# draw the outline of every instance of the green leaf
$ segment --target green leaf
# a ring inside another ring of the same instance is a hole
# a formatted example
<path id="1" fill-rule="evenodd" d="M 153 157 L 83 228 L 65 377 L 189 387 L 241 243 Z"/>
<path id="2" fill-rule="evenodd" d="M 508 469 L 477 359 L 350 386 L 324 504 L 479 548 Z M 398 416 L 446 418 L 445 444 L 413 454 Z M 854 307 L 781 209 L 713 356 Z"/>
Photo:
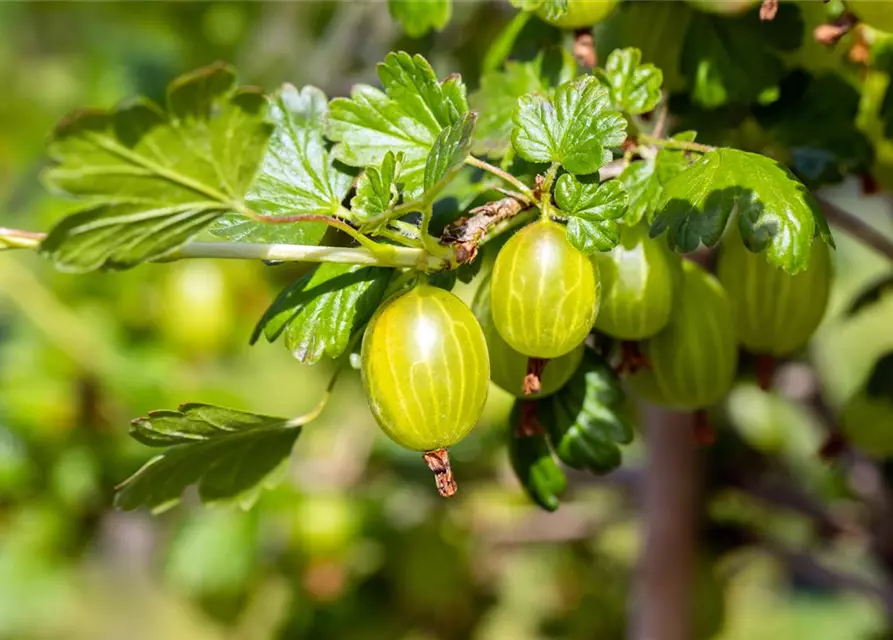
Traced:
<path id="1" fill-rule="evenodd" d="M 620 239 L 618 221 L 626 213 L 629 197 L 621 184 L 616 179 L 599 185 L 597 175 L 591 180 L 581 181 L 571 174 L 564 174 L 558 179 L 555 191 L 556 204 L 569 218 L 567 230 L 567 236 L 570 243 L 588 256 L 600 251 L 609 251 L 617 245 Z"/>
<path id="2" fill-rule="evenodd" d="M 286 83 L 271 101 L 271 116 L 276 125 L 270 144 L 254 183 L 246 197 L 247 205 L 259 214 L 280 216 L 296 214 L 335 215 L 353 182 L 353 175 L 338 167 L 327 148 L 324 133 L 328 105 L 326 95 L 315 87 L 307 86 L 300 90 Z M 212 233 L 235 241 L 304 244 L 318 244 L 327 229 L 326 225 L 318 223 L 271 224 L 249 220 L 238 216 L 226 216 L 211 229 Z"/>
<path id="3" fill-rule="evenodd" d="M 426 200 L 433 201 L 439 192 L 463 165 L 470 151 L 476 119 L 476 113 L 469 112 L 462 115 L 456 123 L 443 129 L 438 136 L 427 158 L 424 175 L 424 187 Z"/>
<path id="4" fill-rule="evenodd" d="M 662 199 L 664 186 L 674 177 L 689 165 L 689 161 L 683 152 L 662 147 L 653 158 L 635 161 L 626 167 L 618 179 L 629 196 L 629 206 L 623 223 L 633 227 L 644 218 L 652 222 Z M 694 141 L 696 133 L 691 131 L 673 135 L 672 140 Z"/>
<path id="5" fill-rule="evenodd" d="M 549 511 L 554 511 L 560 506 L 560 497 L 567 488 L 567 479 L 565 473 L 557 464 L 548 443 L 545 433 L 529 435 L 518 435 L 517 428 L 524 412 L 523 401 L 517 401 L 512 409 L 509 425 L 508 444 L 510 462 L 517 478 L 529 497 L 540 506 Z"/>
<path id="6" fill-rule="evenodd" d="M 146 100 L 131 101 L 111 111 L 80 111 L 60 123 L 49 142 L 49 154 L 57 164 L 44 174 L 48 185 L 69 195 L 89 199 L 84 209 L 62 220 L 41 244 L 41 252 L 63 270 L 81 272 L 102 268 L 125 268 L 164 256 L 183 244 L 224 213 L 241 210 L 245 193 L 252 182 L 273 127 L 266 121 L 268 106 L 265 96 L 253 90 L 236 90 L 234 70 L 224 65 L 216 65 L 179 77 L 167 87 L 167 113 Z"/>
<path id="7" fill-rule="evenodd" d="M 391 277 L 392 269 L 332 263 L 322 263 L 282 291 L 261 319 L 255 329 L 250 341 L 253 345 L 263 333 L 271 343 L 284 333 L 286 346 L 300 362 L 313 365 L 324 357 L 337 358 L 347 349 L 351 336 L 363 327 L 369 320 L 381 301 Z"/>
<path id="8" fill-rule="evenodd" d="M 519 155 L 530 162 L 559 162 L 568 172 L 576 174 L 592 174 L 613 158 L 611 148 L 618 147 L 626 137 L 626 121 L 620 113 L 610 109 L 610 97 L 607 90 L 592 76 L 585 76 L 561 85 L 556 90 L 553 98 L 528 94 L 520 98 L 513 114 L 512 142 Z"/>
<path id="9" fill-rule="evenodd" d="M 378 167 L 373 166 L 367 167 L 357 183 L 356 195 L 351 199 L 351 211 L 357 221 L 362 222 L 385 212 L 392 208 L 399 201 L 400 194 L 397 184 L 402 170 L 403 154 L 388 152 Z"/>
<path id="10" fill-rule="evenodd" d="M 555 87 L 576 77 L 577 63 L 569 52 L 561 48 L 551 48 L 539 53 L 535 59 L 529 62 L 507 61 L 504 70 L 491 71 L 482 76 L 480 89 L 470 96 L 471 108 L 480 114 L 475 133 L 473 152 L 493 158 L 503 158 L 511 147 L 512 116 L 519 99 L 528 93 L 551 97 Z"/>
<path id="11" fill-rule="evenodd" d="M 512 5 L 524 11 L 535 12 L 545 19 L 551 21 L 556 20 L 561 17 L 567 12 L 569 0 L 510 0 Z"/>
<path id="12" fill-rule="evenodd" d="M 740 18 L 733 19 L 697 12 L 692 16 L 681 57 L 681 67 L 688 80 L 693 101 L 706 108 L 715 108 L 728 103 L 745 104 L 771 96 L 786 71 L 778 52 L 798 49 L 804 29 L 799 7 L 782 3 L 774 20 L 770 22 L 762 22 L 755 10 Z"/>
<path id="13" fill-rule="evenodd" d="M 653 64 L 641 64 L 642 54 L 639 49 L 630 47 L 613 51 L 608 57 L 604 71 L 596 70 L 609 89 L 614 108 L 630 114 L 639 114 L 646 113 L 654 109 L 660 101 L 663 72 Z"/>
<path id="14" fill-rule="evenodd" d="M 418 38 L 424 35 L 430 30 L 441 31 L 448 23 L 452 14 L 452 0 L 388 0 L 388 7 L 391 17 L 400 22 L 406 34 L 413 38 Z"/>
<path id="15" fill-rule="evenodd" d="M 384 92 L 367 85 L 355 85 L 350 98 L 336 98 L 331 102 L 327 124 L 327 136 L 336 142 L 333 152 L 339 160 L 351 166 L 360 167 L 379 165 L 389 151 L 404 153 L 404 198 L 417 199 L 423 192 L 425 167 L 429 153 L 442 130 L 456 123 L 468 111 L 465 86 L 458 75 L 451 75 L 439 83 L 427 60 L 418 55 L 411 57 L 406 52 L 389 53 L 384 62 L 377 66 Z"/>
<path id="16" fill-rule="evenodd" d="M 813 197 L 786 167 L 768 157 L 727 148 L 720 148 L 709 152 L 666 184 L 661 206 L 651 230 L 652 238 L 667 230 L 669 246 L 683 252 L 694 251 L 702 241 L 707 246 L 715 246 L 724 232 L 729 216 L 737 209 L 739 228 L 745 245 L 753 252 L 766 251 L 767 261 L 793 274 L 805 268 L 809 261 L 813 238 L 817 235 L 833 246 L 830 230 Z"/>
<path id="17" fill-rule="evenodd" d="M 190 485 L 197 484 L 199 495 L 204 503 L 230 503 L 249 504 L 255 500 L 261 490 L 276 481 L 288 458 L 301 429 L 288 419 L 254 414 L 205 404 L 184 404 L 175 411 L 153 411 L 146 417 L 134 420 L 131 426 L 131 435 L 140 442 L 149 446 L 170 448 L 147 463 L 135 474 L 119 485 L 115 501 L 117 507 L 128 510 L 144 506 L 156 513 L 169 509 L 179 503 L 182 492 Z"/>
<path id="18" fill-rule="evenodd" d="M 626 415 L 625 397 L 616 374 L 604 360 L 587 350 L 580 368 L 564 388 L 540 402 L 538 409 L 539 422 L 545 427 L 557 456 L 566 464 L 576 469 L 586 469 L 598 474 L 606 473 L 619 466 L 623 458 L 619 445 L 631 443 L 633 432 Z"/>

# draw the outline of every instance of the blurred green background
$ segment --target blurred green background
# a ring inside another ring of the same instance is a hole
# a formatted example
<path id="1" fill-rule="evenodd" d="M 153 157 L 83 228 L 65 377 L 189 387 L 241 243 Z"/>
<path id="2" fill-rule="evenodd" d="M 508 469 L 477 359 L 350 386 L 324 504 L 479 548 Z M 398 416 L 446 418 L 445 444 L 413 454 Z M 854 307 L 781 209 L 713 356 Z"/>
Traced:
<path id="1" fill-rule="evenodd" d="M 152 455 L 126 435 L 129 419 L 186 401 L 215 403 L 277 415 L 298 415 L 316 404 L 332 370 L 327 365 L 301 367 L 280 344 L 247 347 L 253 324 L 279 290 L 302 272 L 302 266 L 200 261 L 144 266 L 129 272 L 76 276 L 60 274 L 31 253 L 0 253 L 0 639 L 262 640 L 267 638 L 433 640 L 620 639 L 626 634 L 629 585 L 638 547 L 636 495 L 629 489 L 643 457 L 638 442 L 627 449 L 624 470 L 604 480 L 573 475 L 572 499 L 552 516 L 529 505 L 510 473 L 501 439 L 511 399 L 494 387 L 485 417 L 474 434 L 452 452 L 461 493 L 448 504 L 436 496 L 427 468 L 382 437 L 367 412 L 356 372 L 344 376 L 326 412 L 298 441 L 288 478 L 248 512 L 201 508 L 193 495 L 164 516 L 116 512 L 109 506 L 115 486 Z M 78 106 L 106 107 L 137 93 L 160 99 L 170 78 L 218 59 L 235 63 L 244 82 L 272 89 L 282 82 L 318 85 L 331 96 L 345 94 L 355 81 L 375 82 L 374 65 L 392 48 L 424 53 L 441 75 L 459 70 L 473 89 L 486 48 L 514 13 L 506 2 L 457 2 L 447 30 L 414 40 L 404 36 L 382 2 L 293 3 L 185 2 L 56 3 L 0 3 L 0 225 L 43 231 L 69 206 L 40 187 L 44 137 L 61 117 Z M 823 429 L 813 410 L 791 397 L 764 393 L 745 381 L 729 397 L 717 446 L 705 451 L 704 529 L 696 600 L 697 640 L 807 639 L 840 640 L 868 638 L 885 629 L 884 608 L 874 593 L 833 576 L 844 570 L 860 580 L 886 580 L 863 529 L 867 516 L 846 470 L 818 460 Z M 889 296 L 851 319 L 841 313 L 863 286 L 890 271 L 890 264 L 839 232 L 833 308 L 810 350 L 829 404 L 838 409 L 857 391 L 877 356 L 893 347 L 893 301 Z M 725 479 L 744 451 L 754 460 L 770 459 L 825 511 L 847 525 L 830 537 L 812 519 L 756 498 Z M 828 197 L 893 235 L 891 203 L 887 195 L 864 196 L 856 179 L 828 189 Z M 746 537 L 728 535 L 742 527 L 753 533 Z M 833 575 L 815 575 L 816 561 Z M 456 290 L 468 300 L 473 284 Z"/>

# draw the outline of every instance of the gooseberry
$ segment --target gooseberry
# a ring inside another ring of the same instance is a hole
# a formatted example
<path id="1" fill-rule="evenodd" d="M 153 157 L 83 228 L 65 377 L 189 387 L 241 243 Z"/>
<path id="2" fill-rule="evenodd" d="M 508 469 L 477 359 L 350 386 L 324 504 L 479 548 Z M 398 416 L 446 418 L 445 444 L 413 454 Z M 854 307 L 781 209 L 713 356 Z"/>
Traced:
<path id="1" fill-rule="evenodd" d="M 731 304 L 725 291 L 717 279 L 692 261 L 682 261 L 680 288 L 675 292 L 674 309 L 666 328 L 642 344 L 644 353 L 651 363 L 651 370 L 645 370 L 630 379 L 631 385 L 638 394 L 647 399 L 670 407 L 689 410 L 703 408 L 719 401 L 731 389 L 737 368 L 738 353 L 735 338 Z"/>
<path id="2" fill-rule="evenodd" d="M 506 242 L 494 262 L 491 281 L 491 312 L 496 329 L 509 346 L 527 356 L 545 359 L 557 358 L 570 352 L 583 342 L 593 327 L 598 311 L 599 298 L 597 269 L 593 262 L 568 242 L 565 227 L 551 221 L 538 221 L 525 227 Z"/>
<path id="3" fill-rule="evenodd" d="M 618 0 L 568 0 L 566 12 L 557 18 L 549 18 L 546 5 L 541 6 L 537 11 L 537 15 L 542 19 L 552 25 L 564 29 L 577 29 L 591 26 L 602 21 L 612 13 L 618 4 Z"/>
<path id="4" fill-rule="evenodd" d="M 424 457 L 438 476 L 438 488 L 444 493 L 440 481 L 442 476 L 433 465 L 446 466 L 442 473 L 449 474 L 449 466 L 444 449 L 462 440 L 474 426 L 482 414 L 488 393 L 489 369 L 487 347 L 482 329 L 468 307 L 456 295 L 424 283 L 387 301 L 374 314 L 366 329 L 361 350 L 361 377 L 372 414 L 384 432 L 395 442 L 409 449 L 438 454 Z"/>
<path id="5" fill-rule="evenodd" d="M 640 340 L 654 335 L 666 325 L 669 319 L 673 301 L 673 257 L 661 243 L 650 238 L 646 226 L 622 227 L 620 243 L 611 251 L 599 253 L 596 257 L 601 288 L 600 306 L 595 328 L 608 335 L 623 340 Z"/>
<path id="6" fill-rule="evenodd" d="M 831 258 L 828 246 L 822 241 L 814 241 L 808 267 L 794 276 L 770 264 L 762 254 L 752 252 L 745 247 L 736 229 L 723 241 L 717 267 L 717 275 L 728 295 L 732 306 L 738 340 L 746 348 L 754 353 L 778 357 L 791 355 L 806 344 L 820 323 L 827 307 L 831 281 Z"/>
<path id="7" fill-rule="evenodd" d="M 518 397 L 525 397 L 530 399 L 541 398 L 552 394 L 562 388 L 573 375 L 581 361 L 585 347 L 582 343 L 570 352 L 547 363 L 540 379 L 540 391 L 526 396 L 523 389 L 525 378 L 528 372 L 528 357 L 509 346 L 494 327 L 491 311 L 491 296 L 490 277 L 489 273 L 482 281 L 472 303 L 472 310 L 481 326 L 486 339 L 489 356 L 491 381 L 504 390 Z"/>

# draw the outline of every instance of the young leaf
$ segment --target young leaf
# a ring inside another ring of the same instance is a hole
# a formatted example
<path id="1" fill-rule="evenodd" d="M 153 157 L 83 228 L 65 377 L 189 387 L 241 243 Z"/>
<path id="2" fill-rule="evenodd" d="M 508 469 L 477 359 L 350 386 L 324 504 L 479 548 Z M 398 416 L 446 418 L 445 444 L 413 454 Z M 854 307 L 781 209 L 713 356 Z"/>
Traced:
<path id="1" fill-rule="evenodd" d="M 397 185 L 402 170 L 403 154 L 399 153 L 395 156 L 394 152 L 388 152 L 378 167 L 373 166 L 367 167 L 357 183 L 356 195 L 351 199 L 351 211 L 357 221 L 362 222 L 383 213 L 393 207 L 399 199 L 400 195 Z"/>
<path id="2" fill-rule="evenodd" d="M 539 402 L 538 419 L 548 433 L 556 455 L 566 464 L 576 469 L 587 469 L 596 474 L 606 473 L 619 466 L 623 457 L 619 445 L 631 443 L 633 432 L 625 414 L 624 397 L 618 378 L 604 360 L 587 350 L 580 368 L 562 390 Z"/>
<path id="3" fill-rule="evenodd" d="M 608 57 L 604 71 L 596 70 L 610 92 L 614 108 L 630 114 L 646 113 L 654 109 L 661 99 L 661 85 L 663 81 L 663 72 L 653 64 L 641 64 L 642 53 L 639 49 L 630 47 L 613 51 Z"/>
<path id="4" fill-rule="evenodd" d="M 250 341 L 253 345 L 263 332 L 270 343 L 284 333 L 286 346 L 301 363 L 313 364 L 325 357 L 336 358 L 343 354 L 349 343 L 351 336 L 368 322 L 381 301 L 391 277 L 392 269 L 332 263 L 323 263 L 282 291 L 263 316 L 256 327 Z"/>
<path id="5" fill-rule="evenodd" d="M 493 158 L 502 158 L 511 147 L 512 116 L 519 98 L 526 94 L 536 94 L 551 97 L 555 87 L 574 78 L 577 71 L 577 64 L 570 52 L 560 48 L 551 48 L 544 52 L 540 52 L 535 59 L 529 62 L 507 61 L 504 70 L 491 71 L 483 76 L 479 90 L 470 96 L 471 108 L 480 114 L 475 133 L 473 152 Z"/>
<path id="6" fill-rule="evenodd" d="M 709 152 L 666 184 L 662 201 L 651 231 L 652 238 L 667 230 L 670 246 L 684 252 L 694 251 L 702 241 L 707 246 L 714 246 L 722 235 L 730 215 L 737 207 L 739 228 L 745 245 L 753 252 L 766 251 L 767 261 L 794 275 L 808 265 L 813 238 L 817 235 L 833 246 L 829 228 L 813 197 L 786 167 L 767 157 L 727 148 L 720 148 Z"/>
<path id="7" fill-rule="evenodd" d="M 777 52 L 798 49 L 804 29 L 800 9 L 790 4 L 781 4 L 774 20 L 770 22 L 761 21 L 756 10 L 736 20 L 695 11 L 691 19 L 682 52 L 681 67 L 689 82 L 693 101 L 709 110 L 729 103 L 744 104 L 763 99 L 774 91 L 785 72 L 785 67 Z"/>
<path id="8" fill-rule="evenodd" d="M 576 174 L 592 174 L 614 157 L 610 148 L 619 146 L 626 137 L 626 121 L 620 113 L 610 109 L 610 97 L 607 90 L 592 76 L 584 76 L 578 79 L 561 85 L 556 90 L 553 98 L 529 94 L 519 98 L 513 117 L 512 143 L 520 156 L 531 162 L 558 162 L 569 172 Z"/>
<path id="9" fill-rule="evenodd" d="M 427 60 L 418 55 L 412 57 L 404 52 L 388 54 L 384 63 L 379 64 L 378 71 L 385 93 L 368 85 L 355 85 L 350 98 L 336 98 L 331 102 L 327 126 L 328 137 L 337 142 L 333 150 L 336 158 L 351 166 L 362 167 L 380 164 L 388 152 L 404 152 L 404 198 L 416 199 L 423 193 L 425 165 L 429 154 L 441 131 L 457 122 L 468 110 L 465 87 L 458 75 L 452 75 L 439 83 Z"/>
<path id="10" fill-rule="evenodd" d="M 272 99 L 270 112 L 276 128 L 257 176 L 246 197 L 247 204 L 257 213 L 271 215 L 307 214 L 332 215 L 337 212 L 353 181 L 353 176 L 336 165 L 324 139 L 324 125 L 328 107 L 326 95 L 316 87 L 308 86 L 300 90 L 286 83 Z M 239 216 L 227 216 L 211 229 L 214 234 L 236 241 L 306 244 L 318 244 L 326 230 L 326 225 L 318 223 L 271 224 L 249 220 Z"/>
<path id="11" fill-rule="evenodd" d="M 618 179 L 629 196 L 629 206 L 623 223 L 630 226 L 635 225 L 645 217 L 651 223 L 660 204 L 664 187 L 673 177 L 685 169 L 689 163 L 683 152 L 663 147 L 651 158 L 635 161 L 628 165 Z M 686 141 L 695 141 L 695 132 L 688 131 L 675 135 L 671 139 Z"/>
<path id="12" fill-rule="evenodd" d="M 626 213 L 629 197 L 621 184 L 617 180 L 599 184 L 595 182 L 582 182 L 570 174 L 564 174 L 558 180 L 555 191 L 556 203 L 563 212 L 569 216 L 567 236 L 570 243 L 588 256 L 600 251 L 609 251 L 619 243 L 619 234 L 618 221 Z"/>
<path id="13" fill-rule="evenodd" d="M 400 22 L 406 34 L 412 38 L 418 38 L 425 35 L 429 30 L 441 31 L 450 20 L 452 13 L 452 0 L 388 0 L 388 7 L 391 17 Z"/>
<path id="14" fill-rule="evenodd" d="M 104 267 L 127 268 L 174 251 L 225 212 L 240 211 L 273 127 L 266 120 L 268 108 L 265 96 L 253 90 L 236 90 L 234 70 L 219 64 L 179 77 L 167 87 L 167 113 L 146 100 L 129 102 L 112 111 L 81 111 L 70 116 L 56 128 L 49 144 L 49 155 L 58 163 L 44 174 L 49 185 L 69 195 L 89 198 L 89 205 L 63 220 L 49 233 L 40 250 L 62 270 L 82 272 Z"/>
<path id="15" fill-rule="evenodd" d="M 301 428 L 288 419 L 260 415 L 204 404 L 184 404 L 176 411 L 153 411 L 146 417 L 134 420 L 131 426 L 131 436 L 150 447 L 171 447 L 147 463 L 135 474 L 119 485 L 115 501 L 117 507 L 130 511 L 144 505 L 156 513 L 169 509 L 179 503 L 182 492 L 190 485 L 197 483 L 200 497 L 204 503 L 251 503 L 262 489 L 277 480 L 277 473 L 287 461 Z"/>
<path id="16" fill-rule="evenodd" d="M 476 119 L 476 114 L 471 112 L 463 114 L 456 123 L 442 130 L 434 144 L 427 158 L 424 175 L 424 187 L 426 200 L 432 201 L 451 178 L 462 166 L 470 150 Z"/>

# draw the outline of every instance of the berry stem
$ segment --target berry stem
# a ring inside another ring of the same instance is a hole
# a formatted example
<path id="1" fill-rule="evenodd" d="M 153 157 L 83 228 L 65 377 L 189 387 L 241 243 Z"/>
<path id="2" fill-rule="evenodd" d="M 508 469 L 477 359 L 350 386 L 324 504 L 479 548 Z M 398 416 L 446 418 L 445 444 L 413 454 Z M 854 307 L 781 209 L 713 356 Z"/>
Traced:
<path id="1" fill-rule="evenodd" d="M 541 379 L 545 368 L 549 361 L 549 359 L 530 357 L 527 364 L 527 373 L 523 381 L 522 390 L 525 396 L 529 396 L 538 393 L 541 389 Z"/>
<path id="2" fill-rule="evenodd" d="M 436 486 L 441 497 L 452 497 L 457 492 L 457 486 L 452 471 L 447 450 L 445 449 L 438 449 L 423 453 L 423 458 L 430 470 L 434 473 Z"/>

